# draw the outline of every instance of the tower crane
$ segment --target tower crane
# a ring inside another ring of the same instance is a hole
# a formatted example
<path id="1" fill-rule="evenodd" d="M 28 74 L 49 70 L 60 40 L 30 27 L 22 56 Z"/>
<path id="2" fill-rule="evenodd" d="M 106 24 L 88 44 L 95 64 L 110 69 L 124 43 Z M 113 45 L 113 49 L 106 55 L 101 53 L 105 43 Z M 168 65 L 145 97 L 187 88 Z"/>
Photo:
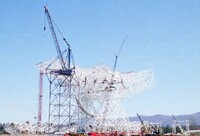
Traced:
<path id="1" fill-rule="evenodd" d="M 49 64 L 47 68 L 46 66 L 47 73 L 46 71 L 47 75 L 50 85 L 49 98 L 49 124 L 57 124 L 56 128 L 58 132 L 64 127 L 72 124 L 75 122 L 79 122 L 79 114 L 77 114 L 79 109 L 77 105 L 74 100 L 75 95 L 77 94 L 79 89 L 78 84 L 74 79 L 75 71 L 75 67 L 73 62 L 74 62 L 71 49 L 69 44 L 65 38 L 63 36 L 61 32 L 51 17 L 49 12 L 46 6 L 44 8 L 48 23 L 57 53 L 58 56 L 56 60 L 58 59 L 61 67 L 57 69 L 50 68 L 51 64 Z M 67 56 L 64 57 L 63 52 L 61 52 L 61 50 L 57 36 L 55 31 L 54 26 L 62 37 L 62 38 L 67 46 Z M 48 129 L 49 133 L 51 129 L 51 125 L 49 125 L 49 131 Z"/>
<path id="2" fill-rule="evenodd" d="M 55 45 L 58 56 L 59 62 L 60 60 L 61 67 L 62 69 L 54 71 L 52 72 L 59 74 L 59 75 L 63 75 L 70 76 L 72 73 L 72 69 L 73 71 L 74 67 L 71 68 L 71 63 L 70 65 L 71 59 L 71 50 L 70 45 L 64 37 L 63 38 L 64 42 L 67 44 L 68 48 L 68 53 L 67 58 L 68 58 L 67 62 L 67 66 L 66 68 L 66 63 L 63 57 L 60 47 L 56 34 L 53 24 L 53 21 L 48 10 L 46 6 L 44 6 L 45 10 L 45 12 L 48 22 L 51 33 L 54 43 L 54 45 Z M 61 35 L 62 35 L 61 31 L 57 28 Z"/>

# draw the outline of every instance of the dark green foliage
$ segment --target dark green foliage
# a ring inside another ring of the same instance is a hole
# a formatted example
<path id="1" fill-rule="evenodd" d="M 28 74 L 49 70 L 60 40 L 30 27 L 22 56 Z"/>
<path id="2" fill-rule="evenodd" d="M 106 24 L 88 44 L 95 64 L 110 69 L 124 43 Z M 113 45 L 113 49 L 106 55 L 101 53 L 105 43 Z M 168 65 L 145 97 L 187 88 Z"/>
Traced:
<path id="1" fill-rule="evenodd" d="M 168 133 L 172 133 L 172 127 L 168 125 L 164 127 L 163 125 L 162 129 L 164 134 Z M 190 130 L 200 130 L 200 125 L 195 124 L 191 124 L 193 125 L 190 125 Z M 181 133 L 181 131 L 179 127 L 176 127 L 176 133 Z M 186 127 L 184 126 L 180 126 L 184 129 L 182 130 L 186 130 Z"/>
<path id="2" fill-rule="evenodd" d="M 4 128 L 5 124 L 0 124 L 0 134 L 5 134 L 6 133 Z"/>
<path id="3" fill-rule="evenodd" d="M 171 128 L 168 124 L 167 126 L 162 128 L 164 134 L 165 133 L 171 133 L 172 131 L 172 126 Z"/>
<path id="4" fill-rule="evenodd" d="M 178 127 L 176 127 L 176 133 L 181 133 L 181 129 Z M 183 128 L 183 127 L 182 126 L 182 128 Z M 184 130 L 185 130 L 185 129 L 184 128 Z"/>

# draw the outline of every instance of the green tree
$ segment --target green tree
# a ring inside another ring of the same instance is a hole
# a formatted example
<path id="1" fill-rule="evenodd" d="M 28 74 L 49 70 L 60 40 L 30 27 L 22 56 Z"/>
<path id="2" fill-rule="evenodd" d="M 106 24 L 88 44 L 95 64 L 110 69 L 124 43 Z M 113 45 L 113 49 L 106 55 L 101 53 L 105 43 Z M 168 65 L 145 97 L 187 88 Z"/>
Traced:
<path id="1" fill-rule="evenodd" d="M 163 129 L 163 133 L 171 133 L 172 131 L 172 126 L 171 128 L 168 124 L 167 126 L 162 128 Z"/>
<path id="2" fill-rule="evenodd" d="M 5 128 L 5 124 L 0 124 L 0 134 L 5 134 L 6 133 Z"/>

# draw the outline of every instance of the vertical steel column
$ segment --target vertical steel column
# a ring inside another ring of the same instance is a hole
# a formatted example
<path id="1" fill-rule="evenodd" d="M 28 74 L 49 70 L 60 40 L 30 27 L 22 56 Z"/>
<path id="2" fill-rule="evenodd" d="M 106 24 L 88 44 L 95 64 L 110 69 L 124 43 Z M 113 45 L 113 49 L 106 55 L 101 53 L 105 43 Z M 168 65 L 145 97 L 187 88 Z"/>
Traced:
<path id="1" fill-rule="evenodd" d="M 39 76 L 39 90 L 38 105 L 38 123 L 40 124 L 42 120 L 42 104 L 43 90 L 43 73 L 44 72 L 40 71 Z"/>
<path id="2" fill-rule="evenodd" d="M 52 84 L 51 79 L 51 73 L 49 77 L 47 76 L 49 80 L 49 105 L 48 114 L 49 112 L 48 119 L 48 127 L 49 125 L 48 130 L 48 134 L 50 131 L 51 120 L 49 119 L 51 119 L 50 115 L 51 103 L 50 105 L 51 101 L 51 88 Z M 48 75 L 48 74 L 47 73 L 47 75 Z"/>

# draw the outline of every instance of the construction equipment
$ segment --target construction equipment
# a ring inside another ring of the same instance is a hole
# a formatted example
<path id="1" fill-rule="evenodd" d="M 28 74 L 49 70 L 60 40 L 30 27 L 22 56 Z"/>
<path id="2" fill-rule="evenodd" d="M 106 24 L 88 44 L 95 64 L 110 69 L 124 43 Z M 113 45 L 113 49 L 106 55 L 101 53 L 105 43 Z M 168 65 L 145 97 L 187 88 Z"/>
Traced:
<path id="1" fill-rule="evenodd" d="M 45 12 L 48 22 L 51 33 L 57 53 L 58 56 L 56 60 L 52 60 L 54 61 L 48 65 L 45 69 L 46 70 L 45 72 L 49 81 L 50 85 L 49 97 L 49 133 L 51 133 L 57 132 L 64 131 L 66 127 L 70 128 L 71 127 L 72 129 L 74 123 L 78 123 L 79 121 L 79 108 L 76 103 L 75 98 L 79 92 L 79 87 L 78 82 L 74 79 L 75 73 L 75 67 L 73 62 L 74 62 L 71 49 L 69 44 L 65 38 L 63 36 L 61 32 L 51 17 L 49 12 L 46 6 L 45 7 Z M 56 33 L 54 27 L 55 26 L 56 27 L 58 32 L 59 32 L 68 48 L 67 51 L 67 55 L 64 57 L 63 53 L 66 51 L 62 52 L 61 50 Z M 61 65 L 53 69 L 50 67 L 57 65 L 57 64 Z M 53 125 L 55 131 L 53 132 L 50 129 Z"/>
<path id="2" fill-rule="evenodd" d="M 142 125 L 141 132 L 145 134 L 145 136 L 148 132 L 146 125 L 145 125 L 143 120 L 141 118 L 139 114 L 137 112 L 137 115 Z"/>
<path id="3" fill-rule="evenodd" d="M 175 132 L 176 133 L 175 129 L 176 131 L 176 127 L 178 127 L 180 129 L 181 133 L 181 134 L 185 134 L 186 132 L 181 126 L 179 122 L 180 121 L 177 121 L 176 117 L 173 115 L 172 114 L 173 120 L 173 121 L 175 124 L 174 130 Z"/>
<path id="4" fill-rule="evenodd" d="M 157 125 L 157 127 L 153 126 L 156 125 L 151 123 L 150 125 L 153 130 L 153 134 L 155 134 L 157 136 L 162 134 L 163 133 L 162 128 L 162 126 L 160 126 L 160 123 L 156 123 Z"/>
<path id="5" fill-rule="evenodd" d="M 113 75 L 115 71 L 116 71 L 117 63 L 118 58 L 123 46 L 124 46 L 125 43 L 128 36 L 129 35 L 126 35 L 122 43 L 118 52 L 117 53 L 116 55 L 115 53 L 115 61 L 113 69 Z"/>
<path id="6" fill-rule="evenodd" d="M 53 21 L 48 10 L 46 6 L 44 6 L 45 10 L 45 13 L 48 21 L 49 27 L 51 31 L 52 37 L 54 42 L 54 46 L 55 45 L 58 56 L 61 66 L 62 69 L 54 71 L 56 73 L 60 75 L 65 75 L 70 76 L 72 73 L 72 69 L 73 71 L 74 67 L 71 68 L 70 64 L 71 60 L 71 58 L 70 60 L 72 53 L 71 55 L 71 50 L 70 45 L 67 41 L 63 36 L 61 32 L 58 28 L 57 26 L 57 28 L 60 33 L 62 36 L 65 43 L 67 44 L 68 48 L 68 53 L 67 58 L 68 58 L 67 62 L 67 66 L 66 68 L 66 63 L 63 57 L 60 47 L 56 34 L 55 29 L 54 31 Z"/>
<path id="7" fill-rule="evenodd" d="M 141 118 L 139 114 L 137 114 L 138 117 L 142 125 L 142 131 L 141 129 L 142 133 L 144 133 L 145 136 L 153 135 L 153 136 L 157 135 L 156 136 L 160 135 L 160 130 L 156 128 L 153 124 L 150 123 L 149 125 L 144 124 L 144 122 Z"/>

